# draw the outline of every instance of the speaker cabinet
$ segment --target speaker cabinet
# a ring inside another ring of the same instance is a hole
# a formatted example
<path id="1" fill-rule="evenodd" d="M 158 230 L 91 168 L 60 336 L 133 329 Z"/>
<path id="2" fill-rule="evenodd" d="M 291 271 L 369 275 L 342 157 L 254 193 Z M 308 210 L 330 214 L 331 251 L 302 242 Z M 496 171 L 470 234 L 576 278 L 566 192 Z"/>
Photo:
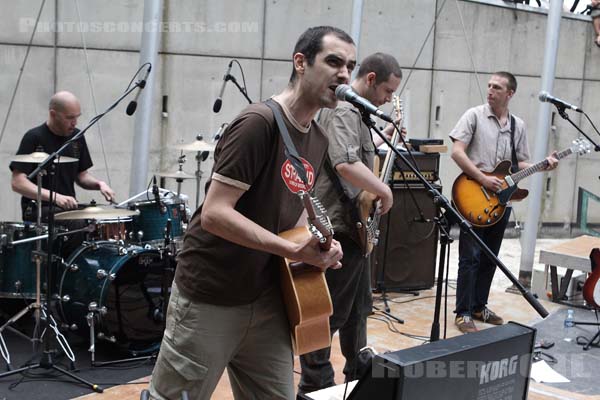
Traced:
<path id="1" fill-rule="evenodd" d="M 423 185 L 419 184 L 410 184 L 408 189 L 405 184 L 395 184 L 392 189 L 394 200 L 393 206 L 389 213 L 381 217 L 379 243 L 371 256 L 372 276 L 372 287 L 377 290 L 396 291 L 405 291 L 427 289 L 434 285 L 438 237 L 438 230 L 433 220 L 437 214 L 437 209 Z M 441 192 L 441 186 L 434 185 Z M 422 211 L 424 222 L 421 217 L 420 211 Z"/>

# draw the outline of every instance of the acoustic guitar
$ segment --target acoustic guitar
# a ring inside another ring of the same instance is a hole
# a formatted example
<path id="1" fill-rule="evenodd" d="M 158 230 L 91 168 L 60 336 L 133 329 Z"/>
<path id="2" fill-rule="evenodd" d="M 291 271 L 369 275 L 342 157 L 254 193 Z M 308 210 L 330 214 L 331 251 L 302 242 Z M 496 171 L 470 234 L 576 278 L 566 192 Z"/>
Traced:
<path id="1" fill-rule="evenodd" d="M 501 190 L 497 192 L 491 192 L 474 179 L 463 172 L 455 180 L 452 189 L 452 199 L 458 212 L 473 225 L 477 227 L 491 226 L 498 222 L 503 216 L 508 202 L 523 200 L 528 194 L 528 190 L 518 188 L 517 183 L 527 177 L 546 168 L 549 163 L 545 160 L 510 175 L 511 160 L 504 160 L 497 165 L 491 173 L 483 173 L 488 176 L 495 176 L 503 181 Z M 582 138 L 573 141 L 572 146 L 556 154 L 556 158 L 560 160 L 574 153 L 581 155 L 589 153 L 592 147 L 590 143 Z"/>
<path id="2" fill-rule="evenodd" d="M 600 309 L 600 248 L 594 248 L 591 252 L 590 257 L 592 272 L 585 281 L 583 289 L 583 296 L 586 302 L 590 305 L 597 309 Z"/>
<path id="3" fill-rule="evenodd" d="M 377 212 L 377 196 L 363 189 L 356 198 L 356 205 L 359 221 L 356 222 L 356 227 L 365 257 L 369 255 L 377 244 L 379 239 L 379 225 L 381 217 Z M 390 149 L 386 155 L 381 171 L 380 178 L 381 182 L 387 184 L 390 179 L 396 154 Z M 394 95 L 392 101 L 397 118 L 403 119 L 402 100 L 396 95 Z M 400 133 L 396 130 L 392 137 L 391 142 L 395 148 L 399 141 Z"/>
<path id="4" fill-rule="evenodd" d="M 280 278 L 284 301 L 290 326 L 294 354 L 300 355 L 331 346 L 329 318 L 333 313 L 333 306 L 324 273 L 319 268 L 285 258 L 281 264 Z M 322 204 L 318 200 L 301 190 L 298 194 L 302 200 L 308 215 L 308 226 L 295 228 L 282 232 L 279 236 L 296 243 L 304 242 L 312 236 L 318 237 L 320 249 L 325 250 L 330 249 L 333 233 L 332 225 Z"/>

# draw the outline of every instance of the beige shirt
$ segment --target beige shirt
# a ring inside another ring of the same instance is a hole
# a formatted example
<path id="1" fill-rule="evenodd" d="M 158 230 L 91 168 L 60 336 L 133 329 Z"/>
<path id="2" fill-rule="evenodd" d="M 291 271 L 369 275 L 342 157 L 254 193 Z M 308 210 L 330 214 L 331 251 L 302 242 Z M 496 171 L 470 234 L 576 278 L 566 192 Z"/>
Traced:
<path id="1" fill-rule="evenodd" d="M 465 112 L 449 135 L 454 140 L 459 140 L 467 145 L 466 153 L 470 160 L 481 170 L 485 172 L 492 172 L 498 163 L 504 160 L 512 160 L 511 149 L 511 130 L 510 117 L 505 126 L 501 126 L 500 121 L 492 112 L 490 107 L 487 103 L 470 109 Z M 515 147 L 518 161 L 527 161 L 530 157 L 527 140 L 525 122 L 515 115 Z"/>
<path id="2" fill-rule="evenodd" d="M 359 110 L 349 103 L 340 101 L 336 109 L 322 109 L 317 117 L 325 132 L 329 143 L 328 153 L 329 165 L 325 167 L 316 184 L 315 193 L 327 210 L 335 232 L 345 234 L 360 243 L 355 225 L 356 221 L 353 216 L 354 207 L 352 200 L 356 198 L 361 190 L 353 186 L 335 172 L 335 166 L 342 163 L 349 163 L 362 162 L 368 168 L 372 170 L 375 156 L 375 147 L 372 140 L 370 129 L 364 124 Z"/>

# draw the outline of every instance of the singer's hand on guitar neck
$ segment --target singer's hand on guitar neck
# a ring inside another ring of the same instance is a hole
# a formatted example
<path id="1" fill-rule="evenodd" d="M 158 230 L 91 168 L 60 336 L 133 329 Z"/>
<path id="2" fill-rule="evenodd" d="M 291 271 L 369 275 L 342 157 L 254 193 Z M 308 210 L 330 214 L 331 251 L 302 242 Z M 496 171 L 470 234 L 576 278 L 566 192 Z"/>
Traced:
<path id="1" fill-rule="evenodd" d="M 318 239 L 314 236 L 302 243 L 298 244 L 294 252 L 294 256 L 290 258 L 318 268 L 324 272 L 327 268 L 338 269 L 342 267 L 340 260 L 342 259 L 343 255 L 342 249 L 340 244 L 336 239 L 332 240 L 330 250 L 320 250 Z"/>

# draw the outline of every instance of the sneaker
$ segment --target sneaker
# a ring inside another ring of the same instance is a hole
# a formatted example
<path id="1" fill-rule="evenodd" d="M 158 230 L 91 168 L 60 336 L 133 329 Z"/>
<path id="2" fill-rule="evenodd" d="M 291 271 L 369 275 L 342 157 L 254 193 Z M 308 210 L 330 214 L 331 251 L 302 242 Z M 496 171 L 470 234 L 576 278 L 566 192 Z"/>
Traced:
<path id="1" fill-rule="evenodd" d="M 485 306 L 484 309 L 478 312 L 473 312 L 472 314 L 474 319 L 487 323 L 494 325 L 502 325 L 504 322 L 502 318 Z"/>
<path id="2" fill-rule="evenodd" d="M 477 332 L 478 330 L 473 321 L 473 320 L 470 315 L 458 315 L 455 320 L 455 324 L 461 333 L 470 333 Z"/>

